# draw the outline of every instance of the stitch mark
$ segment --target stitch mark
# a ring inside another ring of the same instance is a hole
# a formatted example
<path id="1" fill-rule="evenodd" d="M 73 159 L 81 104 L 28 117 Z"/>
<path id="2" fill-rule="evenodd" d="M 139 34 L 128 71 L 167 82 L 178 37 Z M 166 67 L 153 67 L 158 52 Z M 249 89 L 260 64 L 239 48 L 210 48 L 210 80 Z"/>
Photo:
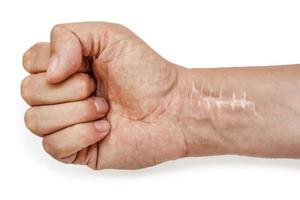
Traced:
<path id="1" fill-rule="evenodd" d="M 202 82 L 199 90 L 196 86 L 196 84 L 194 80 L 192 83 L 192 90 L 190 96 L 189 103 L 190 101 L 191 109 L 196 106 L 198 107 L 202 107 L 204 106 L 207 110 L 211 110 L 216 109 L 219 113 L 228 109 L 232 111 L 233 112 L 241 112 L 241 111 L 254 113 L 253 114 L 256 116 L 260 117 L 256 110 L 256 106 L 254 102 L 248 99 L 246 91 L 243 91 L 242 94 L 237 94 L 237 93 L 233 91 L 231 95 L 225 94 L 221 86 L 219 91 L 214 92 L 212 87 L 206 87 L 204 83 Z"/>

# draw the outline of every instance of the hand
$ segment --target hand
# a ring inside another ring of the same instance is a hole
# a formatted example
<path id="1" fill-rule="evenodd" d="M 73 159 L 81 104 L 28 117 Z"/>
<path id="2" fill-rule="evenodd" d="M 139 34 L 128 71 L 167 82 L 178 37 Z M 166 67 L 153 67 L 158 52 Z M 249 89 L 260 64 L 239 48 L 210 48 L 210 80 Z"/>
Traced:
<path id="1" fill-rule="evenodd" d="M 160 56 L 129 30 L 121 25 L 106 23 L 76 23 L 55 26 L 52 31 L 50 44 L 46 43 L 39 43 L 28 50 L 24 55 L 23 64 L 25 68 L 31 75 L 23 80 L 22 87 L 22 96 L 32 107 L 25 113 L 25 121 L 28 128 L 36 134 L 43 137 L 43 145 L 46 151 L 55 158 L 66 163 L 86 164 L 90 167 L 96 169 L 112 168 L 129 169 L 141 168 L 154 165 L 165 161 L 184 157 L 188 151 L 184 135 L 178 122 L 181 106 L 180 93 L 177 86 L 179 79 L 178 73 L 181 69 Z M 91 76 L 95 79 L 95 83 L 87 73 L 90 67 L 92 68 Z"/>
<path id="2" fill-rule="evenodd" d="M 26 102 L 33 106 L 25 113 L 25 123 L 32 132 L 43 137 L 43 144 L 46 151 L 55 158 L 66 163 L 85 164 L 94 169 L 116 168 L 123 169 L 135 169 L 149 166 L 169 160 L 190 156 L 229 154 L 271 157 L 287 157 L 300 158 L 299 112 L 300 95 L 295 92 L 300 86 L 299 77 L 300 71 L 299 65 L 264 67 L 217 69 L 186 69 L 170 63 L 161 57 L 130 31 L 121 25 L 102 23 L 76 23 L 55 26 L 52 31 L 50 43 L 38 43 L 25 53 L 23 63 L 26 70 L 32 74 L 22 81 L 22 95 Z"/>

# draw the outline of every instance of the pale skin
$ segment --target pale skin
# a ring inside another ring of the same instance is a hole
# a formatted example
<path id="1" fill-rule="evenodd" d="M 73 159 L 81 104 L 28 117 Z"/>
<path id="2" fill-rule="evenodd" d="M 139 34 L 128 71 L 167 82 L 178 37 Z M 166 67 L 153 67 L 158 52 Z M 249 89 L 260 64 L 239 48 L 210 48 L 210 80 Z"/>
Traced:
<path id="1" fill-rule="evenodd" d="M 69 163 L 86 165 L 93 169 L 137 169 L 155 165 L 162 162 L 190 156 L 202 156 L 230 154 L 250 156 L 300 158 L 300 65 L 261 67 L 198 69 L 188 69 L 170 62 L 163 58 L 132 32 L 122 25 L 99 22 L 86 22 L 57 25 L 52 29 L 50 42 L 38 43 L 25 52 L 23 59 L 23 66 L 31 74 L 22 81 L 21 92 L 24 99 L 31 107 L 25 114 L 25 124 L 31 132 L 43 138 L 43 147 L 54 158 L 65 163 Z"/>

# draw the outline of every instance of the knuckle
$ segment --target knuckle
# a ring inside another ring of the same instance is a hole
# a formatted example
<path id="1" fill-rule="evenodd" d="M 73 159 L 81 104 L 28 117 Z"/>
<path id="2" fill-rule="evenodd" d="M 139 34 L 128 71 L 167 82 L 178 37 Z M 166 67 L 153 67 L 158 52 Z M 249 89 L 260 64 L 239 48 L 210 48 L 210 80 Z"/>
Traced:
<path id="1" fill-rule="evenodd" d="M 64 153 L 64 149 L 59 145 L 54 143 L 52 139 L 48 136 L 45 136 L 43 139 L 42 144 L 45 151 L 53 157 L 57 159 L 63 159 L 65 157 Z"/>
<path id="2" fill-rule="evenodd" d="M 62 31 L 64 28 L 63 24 L 57 24 L 53 26 L 51 30 L 51 36 L 52 36 Z"/>
<path id="3" fill-rule="evenodd" d="M 32 49 L 32 48 L 28 49 L 23 55 L 22 64 L 23 62 L 23 67 L 26 71 L 30 73 L 32 71 L 33 65 L 32 67 L 33 60 L 35 56 L 35 54 L 33 50 Z"/>
<path id="4" fill-rule="evenodd" d="M 48 46 L 47 43 L 43 42 L 38 42 L 31 47 L 23 54 L 23 58 L 22 60 L 24 69 L 28 72 L 31 73 L 35 73 L 37 68 L 36 63 L 37 59 L 39 59 L 39 51 L 43 48 L 48 47 Z M 45 46 L 46 44 L 47 46 Z"/>
<path id="5" fill-rule="evenodd" d="M 32 104 L 32 96 L 33 92 L 32 85 L 32 76 L 30 75 L 26 77 L 22 80 L 21 87 L 21 95 L 24 100 L 30 105 Z"/>
<path id="6" fill-rule="evenodd" d="M 47 138 L 48 137 L 44 137 L 42 141 L 42 145 L 44 149 L 47 153 L 49 153 L 50 145 L 49 147 L 49 142 Z"/>
<path id="7" fill-rule="evenodd" d="M 36 134 L 37 129 L 36 126 L 34 112 L 33 108 L 30 108 L 25 112 L 24 117 L 24 121 L 26 126 L 31 132 Z"/>
<path id="8" fill-rule="evenodd" d="M 43 138 L 42 143 L 43 147 L 46 152 L 54 157 L 55 153 L 53 149 L 53 146 L 51 141 L 47 136 Z"/>

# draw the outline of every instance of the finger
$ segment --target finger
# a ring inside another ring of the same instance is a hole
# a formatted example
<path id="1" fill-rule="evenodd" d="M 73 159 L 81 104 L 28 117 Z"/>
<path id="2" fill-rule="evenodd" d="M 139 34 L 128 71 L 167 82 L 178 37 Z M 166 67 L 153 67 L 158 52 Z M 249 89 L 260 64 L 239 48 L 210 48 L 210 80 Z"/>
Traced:
<path id="1" fill-rule="evenodd" d="M 46 73 L 40 73 L 38 74 L 30 75 L 23 80 L 21 86 L 21 94 L 24 100 L 30 105 L 41 105 L 62 103 L 81 100 L 86 98 L 90 96 L 94 92 L 95 88 L 95 83 L 93 79 L 88 75 L 83 73 L 79 73 L 75 74 L 69 78 L 65 81 L 58 84 L 52 85 L 54 84 L 49 84 L 46 80 Z"/>
<path id="2" fill-rule="evenodd" d="M 77 71 L 82 61 L 82 56 L 98 57 L 104 46 L 108 46 L 111 41 L 110 34 L 112 27 L 119 26 L 115 24 L 101 23 L 74 23 L 72 24 L 66 24 L 58 25 L 54 26 L 51 32 L 51 58 L 48 71 L 47 72 L 47 80 L 51 83 L 58 83 Z"/>
<path id="3" fill-rule="evenodd" d="M 75 153 L 71 155 L 61 159 L 57 158 L 56 159 L 66 164 L 69 164 L 74 162 L 74 161 L 77 157 L 77 153 Z"/>
<path id="4" fill-rule="evenodd" d="M 56 159 L 64 163 L 68 164 L 72 163 L 75 164 L 86 165 L 91 168 L 93 169 L 97 169 L 98 153 L 98 148 L 99 142 L 96 143 L 91 145 L 85 148 L 84 148 L 68 157 L 60 159 Z"/>
<path id="5" fill-rule="evenodd" d="M 92 145 L 87 148 L 89 148 L 88 151 L 84 164 L 85 164 L 89 167 L 93 169 L 97 169 L 98 160 L 99 152 L 98 154 L 99 150 L 99 142 L 97 143 Z"/>
<path id="6" fill-rule="evenodd" d="M 84 164 L 86 159 L 86 157 L 88 153 L 88 146 L 87 148 L 81 149 L 81 150 L 77 152 L 76 158 L 74 159 L 72 163 L 75 164 Z"/>
<path id="7" fill-rule="evenodd" d="M 40 106 L 36 106 L 29 108 L 25 114 L 25 123 L 28 129 L 35 134 L 39 136 L 43 136 L 50 133 L 57 131 L 75 124 L 92 121 L 102 118 L 107 112 L 109 107 L 107 102 L 104 98 L 96 97 L 92 97 L 85 100 L 53 105 Z"/>
<path id="8" fill-rule="evenodd" d="M 100 121 L 85 123 L 77 124 L 49 135 L 45 136 L 43 139 L 43 146 L 46 151 L 52 156 L 57 159 L 63 159 L 68 157 L 76 153 L 82 149 L 96 143 L 102 139 L 108 134 L 110 126 L 106 120 L 100 120 Z"/>
<path id="9" fill-rule="evenodd" d="M 25 52 L 23 56 L 23 66 L 26 71 L 32 74 L 35 73 L 44 72 L 47 70 L 50 59 L 50 44 L 45 42 L 41 42 L 34 45 Z"/>
<path id="10" fill-rule="evenodd" d="M 45 42 L 41 42 L 36 44 L 31 47 L 24 53 L 23 58 L 23 66 L 25 70 L 31 74 L 34 74 L 42 72 L 46 72 L 50 61 L 50 43 Z M 89 63 L 87 59 L 83 59 L 79 69 L 78 72 L 87 72 L 87 69 L 89 65 Z"/>

